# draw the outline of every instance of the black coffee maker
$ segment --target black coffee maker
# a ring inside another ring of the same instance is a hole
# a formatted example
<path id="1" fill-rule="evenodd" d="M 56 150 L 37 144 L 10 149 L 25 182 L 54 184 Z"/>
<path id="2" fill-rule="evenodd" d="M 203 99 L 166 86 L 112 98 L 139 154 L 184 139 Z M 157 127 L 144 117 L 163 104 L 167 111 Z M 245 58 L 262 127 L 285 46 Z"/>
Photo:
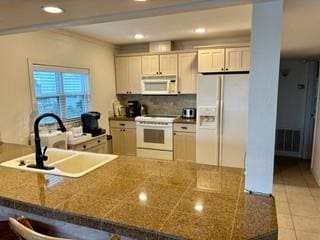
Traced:
<path id="1" fill-rule="evenodd" d="M 129 117 L 133 117 L 140 116 L 141 114 L 141 103 L 140 105 L 139 101 L 128 101 L 128 104 L 126 108 L 126 116 Z"/>
<path id="2" fill-rule="evenodd" d="M 92 134 L 93 137 L 101 135 L 106 133 L 106 130 L 101 128 L 99 128 L 99 124 L 98 121 L 100 118 L 101 114 L 98 112 L 88 112 L 81 115 L 81 116 L 83 131 L 84 133 L 88 133 Z"/>

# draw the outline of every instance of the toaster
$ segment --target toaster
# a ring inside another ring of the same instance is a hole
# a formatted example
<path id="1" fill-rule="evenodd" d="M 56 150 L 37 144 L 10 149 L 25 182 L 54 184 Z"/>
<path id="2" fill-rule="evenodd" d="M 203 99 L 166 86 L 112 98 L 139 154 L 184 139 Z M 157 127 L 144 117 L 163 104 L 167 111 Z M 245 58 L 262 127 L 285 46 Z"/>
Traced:
<path id="1" fill-rule="evenodd" d="M 189 119 L 195 119 L 196 117 L 196 109 L 194 108 L 184 108 L 182 111 L 182 118 Z"/>

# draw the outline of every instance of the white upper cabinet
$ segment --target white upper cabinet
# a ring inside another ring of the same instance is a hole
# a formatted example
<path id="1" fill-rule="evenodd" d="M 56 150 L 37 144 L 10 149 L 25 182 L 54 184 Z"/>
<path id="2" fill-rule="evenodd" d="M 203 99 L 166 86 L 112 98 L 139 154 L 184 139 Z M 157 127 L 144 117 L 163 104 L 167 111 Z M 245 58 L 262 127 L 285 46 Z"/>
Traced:
<path id="1" fill-rule="evenodd" d="M 178 76 L 179 74 L 179 79 L 178 83 L 179 85 L 179 89 L 178 89 L 181 94 L 195 94 L 196 92 L 196 83 L 198 71 L 197 68 L 197 54 L 198 53 L 195 52 L 191 53 L 180 53 L 178 59 L 179 59 L 178 63 L 179 67 Z"/>
<path id="2" fill-rule="evenodd" d="M 146 56 L 142 56 L 142 75 L 155 75 L 159 74 L 159 55 L 150 55 Z"/>
<path id="3" fill-rule="evenodd" d="M 116 84 L 117 94 L 137 94 L 141 93 L 141 58 L 140 56 L 137 56 L 133 57 L 116 57 L 115 63 L 116 73 Z"/>
<path id="4" fill-rule="evenodd" d="M 129 57 L 129 92 L 133 94 L 137 94 L 141 93 L 141 78 L 142 74 L 141 65 L 141 57 L 139 56 L 135 57 Z"/>
<path id="5" fill-rule="evenodd" d="M 211 72 L 219 72 L 224 71 L 225 61 L 225 50 L 226 49 L 223 48 L 219 49 L 209 49 L 199 50 L 198 53 L 198 71 L 202 73 Z"/>
<path id="6" fill-rule="evenodd" d="M 124 94 L 128 93 L 129 79 L 129 61 L 127 57 L 117 57 L 115 60 L 116 78 L 116 90 L 118 94 Z"/>
<path id="7" fill-rule="evenodd" d="M 204 49 L 198 51 L 198 72 L 203 73 L 207 73 L 230 72 L 241 72 L 250 70 L 250 47 L 234 47 L 232 48 L 210 49 Z"/>
<path id="8" fill-rule="evenodd" d="M 164 55 L 160 55 L 160 67 L 159 74 L 164 75 L 177 75 L 178 69 L 178 59 L 177 54 L 166 54 Z"/>
<path id="9" fill-rule="evenodd" d="M 230 72 L 249 71 L 250 69 L 250 48 L 248 47 L 240 47 L 238 48 L 226 48 L 226 59 L 225 70 Z"/>

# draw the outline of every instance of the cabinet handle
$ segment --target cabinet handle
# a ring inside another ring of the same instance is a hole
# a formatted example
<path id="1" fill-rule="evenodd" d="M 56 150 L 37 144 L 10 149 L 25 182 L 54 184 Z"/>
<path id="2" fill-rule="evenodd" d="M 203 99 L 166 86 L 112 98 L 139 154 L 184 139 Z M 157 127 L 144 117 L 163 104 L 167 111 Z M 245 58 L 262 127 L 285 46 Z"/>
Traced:
<path id="1" fill-rule="evenodd" d="M 125 126 L 125 124 L 123 123 L 121 123 L 120 126 Z"/>
<path id="2" fill-rule="evenodd" d="M 188 128 L 184 126 L 182 127 L 180 128 L 182 129 L 188 129 Z"/>
<path id="3" fill-rule="evenodd" d="M 173 135 L 176 135 L 176 133 L 173 133 Z"/>

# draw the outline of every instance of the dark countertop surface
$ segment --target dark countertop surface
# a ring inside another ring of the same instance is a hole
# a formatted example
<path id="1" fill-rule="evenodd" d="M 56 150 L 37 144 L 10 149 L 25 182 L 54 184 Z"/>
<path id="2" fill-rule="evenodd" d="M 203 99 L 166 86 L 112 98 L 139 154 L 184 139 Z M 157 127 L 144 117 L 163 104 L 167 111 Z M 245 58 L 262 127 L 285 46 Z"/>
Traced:
<path id="1" fill-rule="evenodd" d="M 187 119 L 180 117 L 176 119 L 175 118 L 174 123 L 189 124 L 196 124 L 196 119 Z"/>
<path id="2" fill-rule="evenodd" d="M 80 178 L 69 178 L 21 171 L 0 167 L 0 205 L 80 225 L 103 230 L 139 239 L 222 239 L 234 240 L 247 239 L 277 239 L 277 222 L 274 198 L 248 194 L 244 193 L 244 180 L 243 171 L 239 169 L 202 165 L 189 162 L 163 161 L 136 157 L 120 156 L 119 158 Z M 30 147 L 12 144 L 1 144 L 0 149 L 0 163 L 32 152 Z"/>
<path id="3" fill-rule="evenodd" d="M 109 117 L 109 122 L 110 120 L 119 121 L 135 121 L 135 118 L 134 117 L 120 116 L 111 116 L 113 117 Z"/>

